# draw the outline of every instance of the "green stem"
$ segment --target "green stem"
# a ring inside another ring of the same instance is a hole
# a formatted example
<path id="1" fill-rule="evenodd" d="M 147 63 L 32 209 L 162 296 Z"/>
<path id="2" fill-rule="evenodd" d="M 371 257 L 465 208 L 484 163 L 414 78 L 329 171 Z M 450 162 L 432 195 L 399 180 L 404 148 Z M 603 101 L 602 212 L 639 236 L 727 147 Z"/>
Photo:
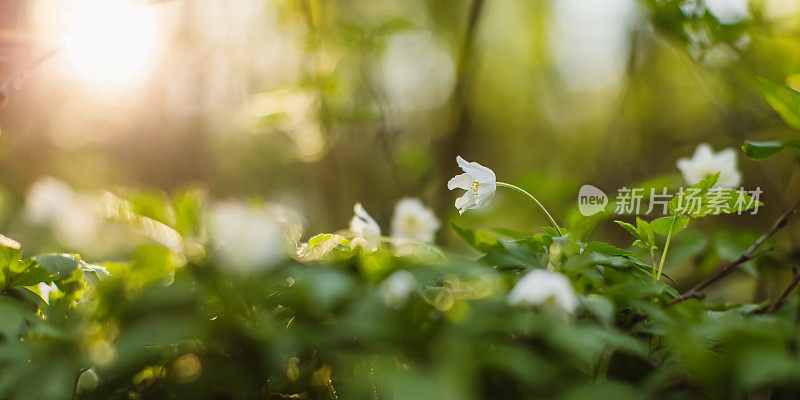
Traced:
<path id="1" fill-rule="evenodd" d="M 651 263 L 651 264 L 653 272 L 652 271 L 653 279 L 653 284 L 655 287 L 656 281 L 656 274 L 657 272 L 655 260 L 653 247 L 651 243 L 650 247 Z"/>
<path id="2" fill-rule="evenodd" d="M 659 281 L 662 271 L 664 263 L 669 247 L 673 230 L 677 216 L 673 216 L 672 219 L 665 244 L 664 250 L 662 253 L 659 265 L 655 279 L 654 284 Z"/>
<path id="3" fill-rule="evenodd" d="M 554 227 L 560 236 L 564 236 L 560 228 L 551 215 L 546 209 L 533 195 L 521 188 L 514 185 L 502 182 L 496 182 L 496 186 L 508 188 L 515 190 L 524 194 L 536 203 L 541 210 L 545 213 L 548 218 L 550 222 Z"/>

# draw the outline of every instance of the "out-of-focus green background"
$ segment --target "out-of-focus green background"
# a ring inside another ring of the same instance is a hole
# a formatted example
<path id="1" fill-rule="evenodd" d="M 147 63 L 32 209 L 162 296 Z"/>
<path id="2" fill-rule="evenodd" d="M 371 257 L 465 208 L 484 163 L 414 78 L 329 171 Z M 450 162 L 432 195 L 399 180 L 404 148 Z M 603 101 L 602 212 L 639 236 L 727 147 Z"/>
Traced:
<path id="1" fill-rule="evenodd" d="M 762 76 L 800 89 L 800 3 L 794 0 L 470 0 L 338 0 L 183 0 L 153 1 L 131 22 L 111 6 L 110 15 L 94 14 L 91 2 L 55 0 L 8 0 L 0 5 L 0 76 L 7 79 L 48 50 L 63 44 L 63 50 L 37 67 L 9 95 L 0 115 L 0 184 L 3 190 L 1 231 L 26 240 L 28 249 L 60 247 L 45 241 L 21 216 L 29 186 L 45 175 L 57 177 L 82 192 L 138 186 L 169 191 L 196 184 L 218 199 L 260 197 L 292 206 L 304 216 L 304 236 L 345 228 L 355 202 L 361 202 L 386 230 L 396 200 L 406 196 L 420 197 L 446 223 L 455 218 L 462 225 L 530 230 L 547 222 L 517 194 L 501 192 L 488 210 L 458 216 L 444 183 L 457 172 L 456 154 L 493 168 L 500 179 L 530 189 L 562 222 L 571 220 L 581 184 L 594 184 L 613 196 L 617 189 L 662 176 L 671 189 L 683 184 L 674 161 L 692 154 L 699 143 L 738 148 L 745 139 L 787 139 L 796 136 L 763 101 L 755 77 Z M 739 157 L 745 188 L 762 187 L 765 206 L 758 215 L 704 219 L 697 227 L 706 241 L 721 226 L 758 231 L 766 228 L 800 192 L 794 156 L 788 152 L 762 164 Z M 114 26 L 121 17 L 130 34 L 108 44 L 84 47 L 74 31 L 96 22 Z M 686 235 L 671 264 L 690 264 L 700 236 Z M 630 244 L 621 229 L 608 221 L 592 234 L 624 246 Z M 439 243 L 451 247 L 456 241 L 446 227 L 439 235 Z M 714 269 L 720 255 L 705 267 Z"/>

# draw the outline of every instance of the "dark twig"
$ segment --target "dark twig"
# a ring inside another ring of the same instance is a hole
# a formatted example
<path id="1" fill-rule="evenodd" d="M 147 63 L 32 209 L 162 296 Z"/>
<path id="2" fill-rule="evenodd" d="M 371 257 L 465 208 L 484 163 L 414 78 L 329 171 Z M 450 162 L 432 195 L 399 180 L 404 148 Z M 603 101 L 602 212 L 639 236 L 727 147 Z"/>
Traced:
<path id="1" fill-rule="evenodd" d="M 760 237 L 737 259 L 730 263 L 710 277 L 693 287 L 683 294 L 673 300 L 672 305 L 693 298 L 697 298 L 699 292 L 733 272 L 738 266 L 764 253 L 755 254 L 755 251 L 768 239 L 787 224 L 789 218 L 793 215 L 800 204 L 800 202 L 797 202 L 778 218 L 769 230 Z"/>
<path id="2" fill-rule="evenodd" d="M 43 63 L 45 61 L 59 52 L 64 46 L 59 46 L 52 49 L 39 58 L 33 60 L 20 69 L 10 77 L 2 82 L 0 85 L 0 107 L 4 106 L 7 100 L 9 92 L 23 79 L 33 70 Z"/>
<path id="3" fill-rule="evenodd" d="M 798 274 L 797 268 L 793 267 L 792 270 L 792 279 L 789 284 L 780 295 L 772 304 L 769 308 L 768 313 L 772 314 L 781 307 L 790 293 L 800 282 L 800 274 Z"/>

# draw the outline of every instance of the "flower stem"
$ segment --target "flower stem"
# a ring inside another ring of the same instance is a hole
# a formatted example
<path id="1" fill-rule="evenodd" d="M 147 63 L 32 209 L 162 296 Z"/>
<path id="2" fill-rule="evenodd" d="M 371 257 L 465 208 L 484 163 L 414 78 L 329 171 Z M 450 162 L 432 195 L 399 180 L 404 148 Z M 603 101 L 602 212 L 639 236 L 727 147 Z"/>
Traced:
<path id="1" fill-rule="evenodd" d="M 670 242 L 673 231 L 674 226 L 678 216 L 673 216 L 672 219 L 665 244 L 664 250 L 663 250 L 656 275 L 654 277 L 654 286 L 660 279 L 663 267 L 667 253 L 669 249 Z"/>
<path id="2" fill-rule="evenodd" d="M 651 243 L 650 248 L 651 264 L 652 268 L 653 282 L 654 287 L 656 283 L 656 277 L 657 269 L 655 261 L 654 252 L 652 244 Z"/>
<path id="3" fill-rule="evenodd" d="M 560 228 L 554 219 L 551 215 L 546 209 L 533 195 L 521 188 L 514 185 L 502 182 L 496 182 L 496 186 L 503 187 L 515 190 L 524 194 L 536 203 L 541 210 L 545 213 L 550 222 L 554 227 L 560 236 L 564 236 Z"/>

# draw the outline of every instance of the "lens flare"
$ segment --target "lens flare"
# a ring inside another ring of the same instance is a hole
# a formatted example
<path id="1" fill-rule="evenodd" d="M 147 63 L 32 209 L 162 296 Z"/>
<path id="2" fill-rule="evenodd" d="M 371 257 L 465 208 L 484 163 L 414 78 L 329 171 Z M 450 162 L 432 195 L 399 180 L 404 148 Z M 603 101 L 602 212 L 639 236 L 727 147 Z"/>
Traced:
<path id="1" fill-rule="evenodd" d="M 141 82 L 151 70 L 156 52 L 157 27 L 153 10 L 132 3 L 126 0 L 89 0 L 67 16 L 69 31 L 66 43 L 65 53 L 78 78 L 93 86 L 112 88 L 133 86 Z"/>

